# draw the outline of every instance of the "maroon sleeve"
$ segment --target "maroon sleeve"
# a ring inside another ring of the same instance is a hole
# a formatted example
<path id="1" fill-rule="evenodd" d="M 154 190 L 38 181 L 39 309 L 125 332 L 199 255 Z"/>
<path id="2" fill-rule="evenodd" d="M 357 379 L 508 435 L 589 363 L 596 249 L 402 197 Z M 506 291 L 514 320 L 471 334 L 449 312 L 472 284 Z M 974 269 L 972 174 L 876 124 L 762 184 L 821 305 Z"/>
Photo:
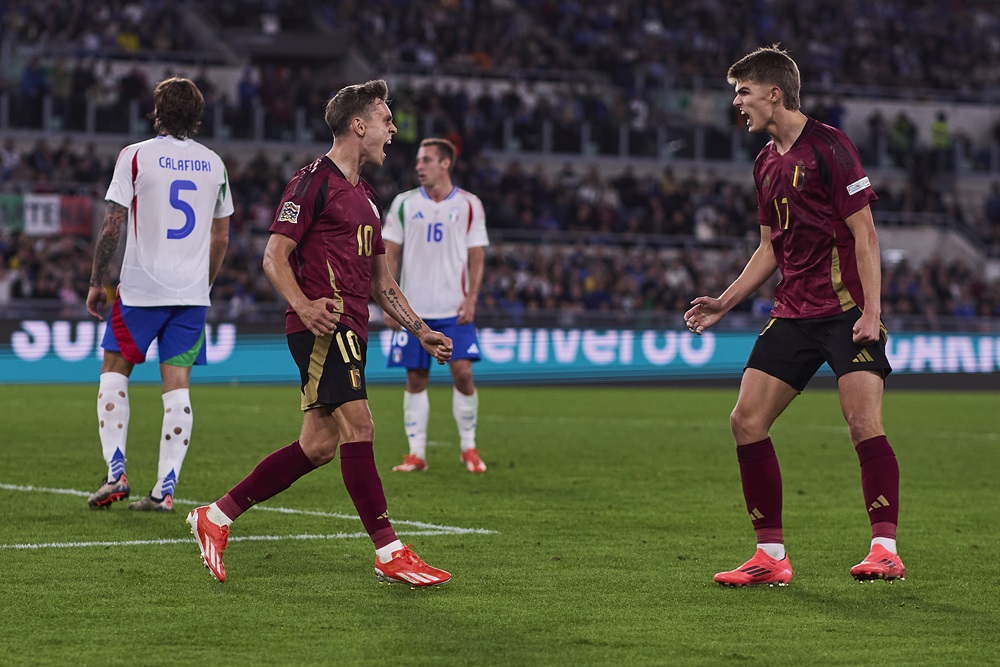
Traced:
<path id="1" fill-rule="evenodd" d="M 312 224 L 316 207 L 316 199 L 324 178 L 308 168 L 299 171 L 286 186 L 280 203 L 277 208 L 274 220 L 270 228 L 270 232 L 283 234 L 300 243 Z"/>
<path id="2" fill-rule="evenodd" d="M 831 195 L 833 211 L 843 220 L 878 198 L 872 189 L 870 181 L 863 168 L 856 148 L 849 138 L 841 132 L 834 130 L 837 139 L 826 147 L 830 152 L 827 161 L 831 174 Z"/>

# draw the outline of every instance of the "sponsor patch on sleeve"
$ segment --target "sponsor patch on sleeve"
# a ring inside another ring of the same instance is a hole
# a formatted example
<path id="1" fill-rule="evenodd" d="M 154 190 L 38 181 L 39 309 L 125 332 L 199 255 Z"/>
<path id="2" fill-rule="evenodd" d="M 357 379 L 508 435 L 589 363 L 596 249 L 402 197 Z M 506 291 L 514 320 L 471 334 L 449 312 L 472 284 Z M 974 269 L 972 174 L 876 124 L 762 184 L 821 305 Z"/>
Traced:
<path id="1" fill-rule="evenodd" d="M 287 222 L 292 224 L 296 224 L 300 209 L 300 205 L 288 201 L 283 204 L 281 209 L 277 218 L 277 222 Z"/>
<path id="2" fill-rule="evenodd" d="M 871 186 L 869 178 L 865 176 L 860 179 L 848 185 L 846 189 L 849 195 L 853 195 Z"/>

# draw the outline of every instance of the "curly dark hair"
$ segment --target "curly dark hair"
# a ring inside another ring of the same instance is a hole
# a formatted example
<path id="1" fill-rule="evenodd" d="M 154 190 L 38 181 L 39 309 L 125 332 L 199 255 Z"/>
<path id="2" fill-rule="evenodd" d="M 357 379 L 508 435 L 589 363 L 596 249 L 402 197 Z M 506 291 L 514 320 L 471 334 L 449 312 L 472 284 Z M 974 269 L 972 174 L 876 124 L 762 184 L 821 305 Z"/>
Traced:
<path id="1" fill-rule="evenodd" d="M 368 118 L 372 110 L 372 105 L 379 101 L 389 102 L 388 97 L 388 87 L 383 79 L 369 81 L 363 84 L 350 85 L 343 88 L 327 103 L 325 111 L 325 119 L 334 137 L 341 136 L 347 132 L 353 118 L 360 116 Z"/>
<path id="2" fill-rule="evenodd" d="M 205 104 L 202 93 L 190 79 L 179 77 L 173 77 L 162 81 L 156 87 L 153 94 L 154 110 L 147 116 L 154 122 L 154 128 L 158 134 L 169 134 L 180 139 L 186 139 L 196 134 L 200 126 Z"/>

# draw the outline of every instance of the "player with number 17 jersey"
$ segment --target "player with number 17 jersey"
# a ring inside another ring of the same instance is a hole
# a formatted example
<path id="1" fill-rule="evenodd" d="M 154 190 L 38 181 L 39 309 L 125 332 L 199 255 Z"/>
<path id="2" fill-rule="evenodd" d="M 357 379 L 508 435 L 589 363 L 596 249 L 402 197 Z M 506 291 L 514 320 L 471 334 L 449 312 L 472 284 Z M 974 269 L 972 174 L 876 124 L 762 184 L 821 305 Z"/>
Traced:
<path id="1" fill-rule="evenodd" d="M 128 209 L 127 240 L 121 271 L 119 292 L 122 303 L 127 306 L 210 306 L 209 253 L 204 249 L 209 248 L 213 219 L 230 217 L 234 210 L 227 174 L 223 161 L 215 152 L 191 138 L 180 139 L 164 134 L 151 139 L 127 146 L 119 155 L 106 199 Z"/>
<path id="2" fill-rule="evenodd" d="M 796 319 L 829 317 L 841 314 L 856 306 L 864 309 L 865 305 L 855 252 L 855 239 L 845 220 L 877 199 L 851 140 L 841 131 L 810 118 L 792 147 L 782 156 L 771 141 L 763 148 L 756 159 L 754 173 L 758 199 L 758 223 L 771 228 L 770 239 L 782 278 L 775 291 L 775 301 L 771 313 L 772 317 Z"/>
<path id="3" fill-rule="evenodd" d="M 287 185 L 270 231 L 296 240 L 296 249 L 289 257 L 291 268 L 304 295 L 311 300 L 327 297 L 335 302 L 334 312 L 340 322 L 355 332 L 361 340 L 367 341 L 373 257 L 386 254 L 381 232 L 381 212 L 379 199 L 373 187 L 362 178 L 354 186 L 328 156 L 324 155 L 297 172 Z M 308 330 L 290 306 L 286 311 L 286 335 Z"/>

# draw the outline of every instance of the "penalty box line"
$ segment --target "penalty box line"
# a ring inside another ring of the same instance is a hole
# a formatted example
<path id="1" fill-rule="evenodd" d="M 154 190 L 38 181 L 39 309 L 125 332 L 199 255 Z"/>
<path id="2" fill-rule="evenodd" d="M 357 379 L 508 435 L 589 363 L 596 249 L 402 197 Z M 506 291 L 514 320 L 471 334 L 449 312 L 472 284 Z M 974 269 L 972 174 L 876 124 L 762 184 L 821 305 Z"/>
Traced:
<path id="1" fill-rule="evenodd" d="M 167 539 L 94 542 L 87 541 L 75 542 L 59 542 L 28 544 L 0 544 L 0 550 L 56 548 L 76 548 L 100 546 L 136 546 L 190 543 L 189 539 Z M 467 528 L 407 520 L 393 520 L 393 525 L 410 526 L 417 530 L 396 531 L 398 535 L 413 536 L 463 535 L 469 534 L 488 535 L 497 532 L 483 528 Z M 352 533 L 339 532 L 330 534 L 231 536 L 230 542 L 247 541 L 312 540 L 319 539 L 350 539 L 367 537 L 367 533 L 360 532 Z M 313 516 L 358 521 L 358 516 L 338 513 L 282 507 L 261 506 L 257 505 L 250 509 L 293 515 Z M 23 493 L 41 493 L 85 497 L 90 496 L 89 492 L 73 489 L 65 489 L 0 483 L 0 490 L 4 490 Z M 173 503 L 192 507 L 208 505 L 208 502 L 175 498 Z"/>

